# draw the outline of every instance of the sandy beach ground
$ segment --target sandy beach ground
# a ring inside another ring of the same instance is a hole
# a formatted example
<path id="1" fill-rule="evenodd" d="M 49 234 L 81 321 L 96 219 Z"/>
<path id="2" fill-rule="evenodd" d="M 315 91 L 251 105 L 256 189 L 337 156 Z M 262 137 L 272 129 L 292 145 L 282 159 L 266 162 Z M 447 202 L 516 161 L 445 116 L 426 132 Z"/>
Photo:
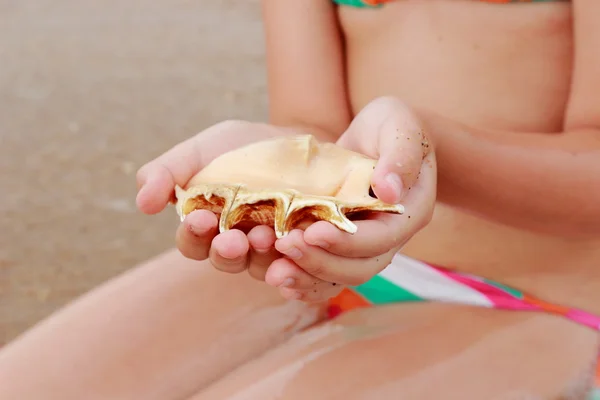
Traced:
<path id="1" fill-rule="evenodd" d="M 47 0 L 0 1 L 0 342 L 7 341 L 75 297 L 115 275 L 173 245 L 177 218 L 172 208 L 157 217 L 144 216 L 135 209 L 135 171 L 139 166 L 178 142 L 217 121 L 229 118 L 265 119 L 266 97 L 263 38 L 257 0 L 169 1 L 66 0 L 59 2 Z"/>

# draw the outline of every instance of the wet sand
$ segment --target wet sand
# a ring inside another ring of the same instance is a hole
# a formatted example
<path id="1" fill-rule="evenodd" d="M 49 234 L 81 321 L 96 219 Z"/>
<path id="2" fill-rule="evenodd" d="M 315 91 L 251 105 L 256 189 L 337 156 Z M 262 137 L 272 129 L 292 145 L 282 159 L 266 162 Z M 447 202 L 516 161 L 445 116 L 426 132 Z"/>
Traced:
<path id="1" fill-rule="evenodd" d="M 61 2 L 46 0 L 13 1 L 0 0 L 0 228 L 0 343 L 5 342 L 75 297 L 135 264 L 173 245 L 177 218 L 172 208 L 157 216 L 144 216 L 135 209 L 135 171 L 143 163 L 210 124 L 227 118 L 264 119 L 266 115 L 266 95 L 262 30 L 257 0 L 223 0 L 216 2 L 175 0 L 166 2 L 69 0 Z"/>

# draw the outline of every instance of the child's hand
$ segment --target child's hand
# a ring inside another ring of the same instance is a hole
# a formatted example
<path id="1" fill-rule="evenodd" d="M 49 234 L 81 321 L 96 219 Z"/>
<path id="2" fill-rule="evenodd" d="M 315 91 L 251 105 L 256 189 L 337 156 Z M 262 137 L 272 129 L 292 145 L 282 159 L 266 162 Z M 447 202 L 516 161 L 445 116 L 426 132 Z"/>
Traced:
<path id="1" fill-rule="evenodd" d="M 215 158 L 226 152 L 254 142 L 288 134 L 284 130 L 265 124 L 258 124 L 240 121 L 227 121 L 215 125 L 177 145 L 167 152 L 142 167 L 137 174 L 138 189 L 137 204 L 141 211 L 148 214 L 155 214 L 163 210 L 172 198 L 175 185 L 184 186 L 194 175 Z M 214 213 L 204 210 L 191 212 L 180 225 L 176 233 L 177 246 L 183 255 L 191 259 L 202 260 L 209 258 L 215 268 L 225 272 L 237 273 L 248 269 L 249 273 L 259 279 L 264 279 L 264 273 L 273 260 L 280 255 L 274 250 L 275 235 L 272 228 L 265 226 L 259 226 L 253 229 L 246 235 L 238 230 L 231 230 L 218 235 L 218 220 Z"/>
<path id="2" fill-rule="evenodd" d="M 378 213 L 368 220 L 355 221 L 359 231 L 353 235 L 343 232 L 327 222 L 320 221 L 309 226 L 305 231 L 294 230 L 287 236 L 276 241 L 275 248 L 288 257 L 274 260 L 268 270 L 265 279 L 268 284 L 279 287 L 283 297 L 315 301 L 325 300 L 337 294 L 343 285 L 357 285 L 365 282 L 385 268 L 399 248 L 431 220 L 436 196 L 436 167 L 434 154 L 417 118 L 404 104 L 393 98 L 380 98 L 367 105 L 356 117 L 348 129 L 338 141 L 339 145 L 378 159 L 372 178 L 372 187 L 376 196 L 387 203 L 402 203 L 406 212 L 402 215 Z"/>

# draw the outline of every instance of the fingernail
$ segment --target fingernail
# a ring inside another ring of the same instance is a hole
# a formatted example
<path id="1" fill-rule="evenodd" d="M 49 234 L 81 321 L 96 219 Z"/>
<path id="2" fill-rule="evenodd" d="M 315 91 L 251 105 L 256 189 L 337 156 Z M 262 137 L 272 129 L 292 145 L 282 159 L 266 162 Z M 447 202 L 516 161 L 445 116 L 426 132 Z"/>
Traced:
<path id="1" fill-rule="evenodd" d="M 232 258 L 226 256 L 219 252 L 216 253 L 221 257 L 222 260 L 220 261 L 229 264 L 229 263 L 233 264 L 236 264 L 241 262 L 244 261 L 244 260 L 246 256 L 245 254 L 241 256 L 236 256 Z"/>
<path id="2" fill-rule="evenodd" d="M 385 181 L 389 184 L 391 188 L 394 193 L 394 199 L 393 203 L 398 203 L 401 199 L 402 197 L 403 183 L 399 175 L 398 175 L 394 173 L 390 173 L 385 176 Z"/>
<path id="3" fill-rule="evenodd" d="M 302 257 L 302 252 L 298 249 L 294 247 L 292 247 L 284 251 L 282 251 L 283 254 L 292 259 L 298 259 Z"/>
<path id="4" fill-rule="evenodd" d="M 281 287 L 290 287 L 294 286 L 296 281 L 295 280 L 294 278 L 289 277 L 285 279 L 284 280 L 280 286 Z"/>
<path id="5" fill-rule="evenodd" d="M 268 253 L 270 249 L 268 248 L 254 248 L 255 251 L 260 254 L 266 254 Z"/>
<path id="6" fill-rule="evenodd" d="M 187 226 L 189 226 L 189 232 L 195 236 L 201 236 L 205 235 L 208 231 L 208 229 L 205 229 L 199 228 L 191 224 Z"/>
<path id="7" fill-rule="evenodd" d="M 200 235 L 198 231 L 193 225 L 189 224 L 188 226 L 188 230 L 191 234 L 195 236 L 199 236 Z"/>
<path id="8" fill-rule="evenodd" d="M 321 248 L 325 249 L 329 248 L 330 244 L 324 241 L 316 241 L 312 243 L 310 243 L 306 242 L 311 245 L 320 247 Z"/>

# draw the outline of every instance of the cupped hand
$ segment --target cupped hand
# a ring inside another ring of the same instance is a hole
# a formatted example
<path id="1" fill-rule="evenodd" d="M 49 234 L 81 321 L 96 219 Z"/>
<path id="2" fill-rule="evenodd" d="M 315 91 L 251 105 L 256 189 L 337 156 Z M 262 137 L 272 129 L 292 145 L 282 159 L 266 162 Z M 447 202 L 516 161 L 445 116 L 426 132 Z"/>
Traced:
<path id="1" fill-rule="evenodd" d="M 386 267 L 399 249 L 431 220 L 436 198 L 436 165 L 433 149 L 426 136 L 419 120 L 406 105 L 394 98 L 383 97 L 372 101 L 358 114 L 337 144 L 378 160 L 371 179 L 371 186 L 374 193 L 382 201 L 393 204 L 401 203 L 405 208 L 405 214 L 373 213 L 368 219 L 353 222 L 359 227 L 355 235 L 344 232 L 325 221 L 315 222 L 304 230 L 293 230 L 289 235 L 275 241 L 275 248 L 287 257 L 275 260 L 268 269 L 265 279 L 267 283 L 279 287 L 284 297 L 319 302 L 335 295 L 346 285 L 355 286 L 367 281 Z"/>
<path id="2" fill-rule="evenodd" d="M 338 142 L 339 145 L 378 159 L 371 181 L 374 194 L 383 201 L 389 203 L 402 203 L 406 209 L 403 215 L 376 213 L 365 220 L 355 221 L 359 231 L 353 235 L 343 232 L 327 222 L 317 222 L 302 230 L 296 229 L 277 241 L 272 227 L 256 226 L 246 234 L 236 228 L 219 234 L 217 216 L 207 210 L 198 210 L 189 214 L 177 229 L 177 247 L 185 257 L 197 260 L 209 259 L 216 268 L 224 272 L 235 273 L 247 270 L 250 275 L 280 289 L 283 297 L 318 302 L 334 296 L 346 285 L 358 285 L 368 280 L 383 269 L 405 242 L 430 221 L 435 201 L 436 174 L 435 157 L 417 117 L 403 104 L 394 98 L 380 98 L 367 105 L 357 116 Z M 190 179 L 213 159 L 226 152 L 254 142 L 297 132 L 268 125 L 237 121 L 227 121 L 213 126 L 173 148 L 141 168 L 137 173 L 138 188 L 137 205 L 142 212 L 153 215 L 161 211 L 174 199 L 174 185 L 184 186 Z"/>
<path id="3" fill-rule="evenodd" d="M 175 146 L 170 150 L 141 167 L 137 174 L 138 192 L 136 202 L 139 209 L 146 214 L 155 214 L 161 212 L 174 197 L 175 185 L 183 186 L 197 173 L 215 158 L 224 153 L 254 142 L 288 134 L 291 132 L 270 125 L 238 121 L 226 121 L 212 126 L 193 137 Z M 277 257 L 281 257 L 274 248 L 275 234 L 272 228 L 259 225 L 246 234 L 235 229 L 219 234 L 217 215 L 205 210 L 198 210 L 188 214 L 179 226 L 176 235 L 177 247 L 184 256 L 196 260 L 210 259 L 215 268 L 225 272 L 236 273 L 246 270 L 257 279 L 264 279 L 267 268 Z"/>

